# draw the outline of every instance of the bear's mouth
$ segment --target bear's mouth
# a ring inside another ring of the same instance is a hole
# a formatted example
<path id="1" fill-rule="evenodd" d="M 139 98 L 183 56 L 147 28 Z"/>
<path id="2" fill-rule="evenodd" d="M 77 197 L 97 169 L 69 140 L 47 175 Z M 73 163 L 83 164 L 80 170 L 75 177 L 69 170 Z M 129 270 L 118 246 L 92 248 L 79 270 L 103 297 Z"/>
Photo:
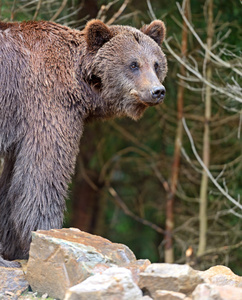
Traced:
<path id="1" fill-rule="evenodd" d="M 101 78 L 95 75 L 94 76 L 93 74 L 89 80 L 89 84 L 96 93 L 100 93 L 102 89 L 102 83 Z"/>
<path id="2" fill-rule="evenodd" d="M 152 96 L 147 93 L 143 94 L 145 95 L 140 94 L 137 90 L 133 89 L 130 91 L 130 95 L 134 97 L 139 104 L 144 106 L 145 107 L 150 107 L 155 106 L 163 102 L 163 99 L 160 98 L 155 100 L 150 97 Z"/>
<path id="3" fill-rule="evenodd" d="M 145 108 L 153 106 L 155 106 L 159 103 L 147 101 L 146 99 L 142 99 L 142 98 L 136 90 L 133 89 L 130 91 L 130 95 L 134 97 L 139 105 L 141 107 Z"/>

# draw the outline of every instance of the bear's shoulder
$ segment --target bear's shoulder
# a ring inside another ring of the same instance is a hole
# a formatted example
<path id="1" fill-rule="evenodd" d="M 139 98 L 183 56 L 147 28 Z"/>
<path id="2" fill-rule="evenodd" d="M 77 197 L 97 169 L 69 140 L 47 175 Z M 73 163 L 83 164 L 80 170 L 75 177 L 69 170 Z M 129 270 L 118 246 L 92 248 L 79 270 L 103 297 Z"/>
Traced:
<path id="1" fill-rule="evenodd" d="M 16 39 L 29 40 L 33 41 L 37 39 L 41 40 L 42 38 L 49 37 L 49 39 L 53 39 L 53 41 L 57 39 L 70 43 L 74 45 L 78 45 L 83 42 L 83 32 L 66 26 L 49 21 L 25 21 L 21 22 L 0 22 L 0 32 L 11 37 Z"/>

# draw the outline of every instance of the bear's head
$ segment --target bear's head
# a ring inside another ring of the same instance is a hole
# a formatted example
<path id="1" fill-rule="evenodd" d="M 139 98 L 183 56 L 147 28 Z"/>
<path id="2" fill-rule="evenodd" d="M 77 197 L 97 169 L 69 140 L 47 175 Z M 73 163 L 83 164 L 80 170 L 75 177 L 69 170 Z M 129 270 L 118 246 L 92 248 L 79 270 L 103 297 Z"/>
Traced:
<path id="1" fill-rule="evenodd" d="M 160 47 L 165 37 L 166 30 L 163 22 L 158 20 L 154 21 L 149 25 L 143 26 L 140 30 L 127 26 L 107 26 L 99 20 L 92 20 L 87 25 L 84 31 L 87 44 L 87 49 L 92 55 L 91 69 L 89 75 L 89 82 L 105 103 L 108 108 L 107 116 L 128 116 L 134 119 L 140 118 L 147 107 L 157 105 L 163 101 L 165 94 L 165 89 L 162 84 L 167 72 L 167 63 L 166 58 Z"/>

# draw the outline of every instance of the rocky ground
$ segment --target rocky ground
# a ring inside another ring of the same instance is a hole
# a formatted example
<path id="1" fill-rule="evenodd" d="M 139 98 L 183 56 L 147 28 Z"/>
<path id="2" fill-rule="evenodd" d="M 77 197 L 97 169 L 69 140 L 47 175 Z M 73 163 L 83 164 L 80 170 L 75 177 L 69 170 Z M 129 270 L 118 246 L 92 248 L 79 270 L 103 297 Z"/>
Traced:
<path id="1" fill-rule="evenodd" d="M 137 299 L 174 300 L 242 300 L 242 277 L 236 275 L 228 268 L 224 266 L 215 266 L 205 271 L 197 271 L 187 265 L 169 264 L 161 263 L 151 264 L 149 260 L 136 260 L 135 256 L 131 250 L 125 245 L 112 243 L 106 239 L 83 232 L 77 229 L 66 229 L 34 232 L 28 262 L 22 262 L 22 268 L 0 268 L 0 299 L 20 299 L 25 300 L 30 299 L 99 300 L 133 300 Z"/>

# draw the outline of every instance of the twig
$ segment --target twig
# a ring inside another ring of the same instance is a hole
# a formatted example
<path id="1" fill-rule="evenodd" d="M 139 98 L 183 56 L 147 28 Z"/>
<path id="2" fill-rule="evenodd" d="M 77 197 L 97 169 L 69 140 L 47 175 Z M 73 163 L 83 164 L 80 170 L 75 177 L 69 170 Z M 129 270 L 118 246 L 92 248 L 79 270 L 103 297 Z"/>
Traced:
<path id="1" fill-rule="evenodd" d="M 119 19 L 118 18 L 123 12 L 127 6 L 129 4 L 130 0 L 125 0 L 124 2 L 119 9 L 108 22 L 105 23 L 108 25 L 110 25 L 115 22 L 115 20 Z"/>
<path id="2" fill-rule="evenodd" d="M 187 161 L 196 172 L 200 174 L 202 173 L 202 171 L 196 167 L 194 163 L 192 162 L 190 158 L 186 152 L 185 148 L 183 147 L 181 147 L 181 152 Z"/>
<path id="3" fill-rule="evenodd" d="M 237 138 L 240 139 L 241 134 L 242 120 L 242 113 L 240 113 L 240 117 L 239 122 L 238 131 Z"/>
<path id="4" fill-rule="evenodd" d="M 188 136 L 191 146 L 193 152 L 196 158 L 199 163 L 204 169 L 206 171 L 208 176 L 213 183 L 222 194 L 231 202 L 238 208 L 242 210 L 242 205 L 232 197 L 221 187 L 213 176 L 205 165 L 202 160 L 198 154 L 196 149 L 194 143 L 193 139 L 189 130 L 186 123 L 185 118 L 182 119 L 182 120 L 184 128 Z M 242 219 L 242 215 L 236 214 L 238 216 Z"/>
<path id="5" fill-rule="evenodd" d="M 241 247 L 242 245 L 242 241 L 238 243 L 233 245 L 223 246 L 218 248 L 214 248 L 206 250 L 201 256 L 197 256 L 197 258 L 201 259 L 201 258 L 212 254 L 216 254 L 216 255 L 220 253 L 226 253 L 230 251 Z M 185 257 L 183 257 L 177 261 L 175 262 L 178 263 L 184 263 L 185 261 Z"/>
<path id="6" fill-rule="evenodd" d="M 113 187 L 109 187 L 109 193 L 113 196 L 117 203 L 121 208 L 124 212 L 125 214 L 131 217 L 138 222 L 139 222 L 145 225 L 150 227 L 156 231 L 161 234 L 164 234 L 165 232 L 165 230 L 153 223 L 149 221 L 137 216 L 129 210 L 125 203 L 122 200 Z"/>
<path id="7" fill-rule="evenodd" d="M 170 193 L 171 189 L 169 184 L 167 180 L 166 180 L 158 169 L 156 164 L 152 163 L 154 164 L 151 164 L 151 168 L 152 168 L 155 174 L 162 185 L 166 193 Z"/>
<path id="8" fill-rule="evenodd" d="M 37 17 L 42 3 L 42 0 L 39 0 L 37 5 L 35 13 L 33 17 L 33 20 L 36 20 Z"/>
<path id="9" fill-rule="evenodd" d="M 151 2 L 150 4 L 150 0 L 147 0 L 147 6 L 148 4 L 149 11 L 153 20 L 157 19 L 152 7 Z"/>
<path id="10" fill-rule="evenodd" d="M 15 9 L 14 10 L 15 14 L 16 13 L 20 11 L 25 11 L 23 10 L 29 6 L 31 6 L 36 3 L 36 0 L 31 0 L 33 1 L 30 1 L 23 5 Z"/>
<path id="11" fill-rule="evenodd" d="M 11 10 L 11 16 L 10 20 L 13 21 L 15 12 L 16 0 L 14 0 L 13 3 Z"/>
<path id="12" fill-rule="evenodd" d="M 69 0 L 63 0 L 61 5 L 57 11 L 54 15 L 50 20 L 51 21 L 53 21 L 58 17 L 65 7 L 68 1 Z"/>
<path id="13" fill-rule="evenodd" d="M 117 122 L 113 121 L 112 120 L 111 124 L 115 129 L 121 133 L 124 137 L 132 142 L 139 147 L 143 149 L 148 153 L 154 155 L 152 156 L 156 156 L 156 153 L 149 147 L 142 143 L 133 135 L 122 127 L 117 124 Z"/>
<path id="14" fill-rule="evenodd" d="M 127 147 L 117 152 L 108 160 L 104 163 L 100 172 L 99 179 L 100 182 L 104 181 L 108 170 L 112 164 L 113 163 L 117 163 L 122 157 L 123 156 L 129 153 L 136 153 L 145 158 L 146 160 L 148 156 L 147 152 L 146 152 L 141 149 L 133 147 Z"/>
<path id="15" fill-rule="evenodd" d="M 240 241 L 240 242 L 234 245 L 222 246 L 223 247 L 209 249 L 204 252 L 203 255 L 197 257 L 203 257 L 210 254 L 216 253 L 216 254 L 218 253 L 232 251 L 230 250 L 236 249 L 242 246 L 242 241 Z"/>
<path id="16" fill-rule="evenodd" d="M 118 2 L 119 2 L 119 0 L 115 0 L 110 2 L 106 5 L 102 5 L 98 13 L 96 18 L 101 20 L 101 21 L 105 22 L 106 18 L 106 14 L 108 10 L 109 10 L 111 6 Z"/>
<path id="17" fill-rule="evenodd" d="M 220 93 L 221 94 L 223 94 L 229 97 L 230 98 L 242 103 L 242 101 L 241 97 L 238 97 L 228 92 L 224 89 L 216 86 L 210 82 L 205 79 L 199 72 L 195 70 L 190 66 L 172 50 L 167 41 L 168 40 L 164 40 L 165 46 L 166 46 L 168 50 L 178 62 L 185 66 L 186 69 L 196 76 L 196 77 L 200 79 L 200 81 L 204 83 Z"/>
<path id="18" fill-rule="evenodd" d="M 71 16 L 76 15 L 77 15 L 77 14 L 81 9 L 82 11 L 83 5 L 83 1 L 82 1 L 77 9 L 75 9 L 71 12 L 70 13 L 63 16 L 57 19 L 56 22 L 60 22 L 65 20 L 66 19 L 70 19 Z M 85 20 L 86 17 L 83 18 L 77 21 L 68 22 L 68 24 L 73 23 L 75 24 L 80 23 Z M 76 29 L 78 29 L 77 27 Z"/>
<path id="19" fill-rule="evenodd" d="M 94 183 L 88 175 L 85 168 L 82 160 L 81 159 L 79 164 L 82 177 L 93 190 L 97 192 L 98 190 L 99 192 L 99 190 L 98 186 Z"/>
<path id="20" fill-rule="evenodd" d="M 212 57 L 223 66 L 229 68 L 230 68 L 235 72 L 241 76 L 242 76 L 242 72 L 238 70 L 239 69 L 233 67 L 230 63 L 226 62 L 219 58 L 219 57 L 209 50 L 207 46 L 205 45 L 197 34 L 192 26 L 186 17 L 179 3 L 178 2 L 176 3 L 179 11 L 183 19 L 187 25 L 194 36 L 205 51 L 208 52 L 211 57 Z"/>

